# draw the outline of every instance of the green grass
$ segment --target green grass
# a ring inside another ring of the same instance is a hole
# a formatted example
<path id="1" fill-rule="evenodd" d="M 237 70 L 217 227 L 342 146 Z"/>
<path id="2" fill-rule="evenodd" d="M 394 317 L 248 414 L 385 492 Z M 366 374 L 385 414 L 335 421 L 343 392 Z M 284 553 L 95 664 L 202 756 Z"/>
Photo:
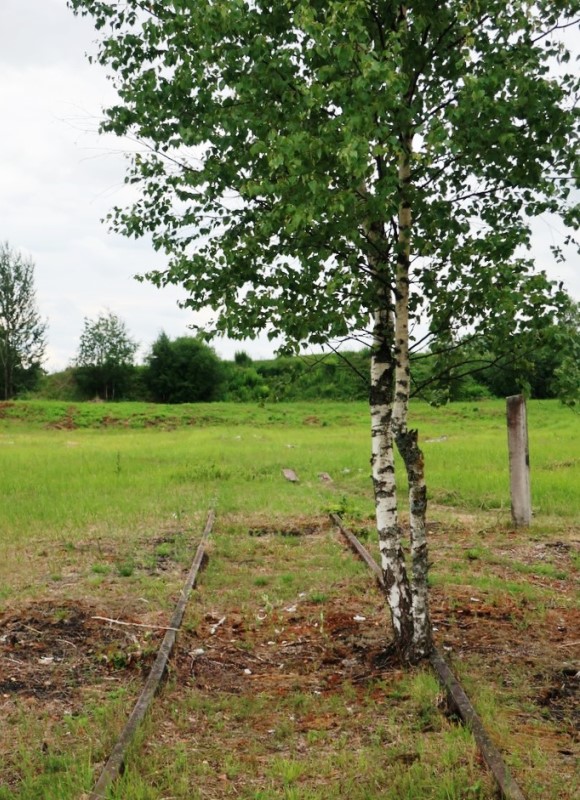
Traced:
<path id="1" fill-rule="evenodd" d="M 131 752 L 126 771 L 110 796 L 127 800 L 182 798 L 267 800 L 491 799 L 494 788 L 479 762 L 471 735 L 442 713 L 440 689 L 429 670 L 390 670 L 363 682 L 345 679 L 321 688 L 293 665 L 284 679 L 259 682 L 254 675 L 269 660 L 273 641 L 283 654 L 303 646 L 302 664 L 340 675 L 351 654 L 335 653 L 338 614 L 365 617 L 364 627 L 350 634 L 355 655 L 371 647 L 377 632 L 387 628 L 386 615 L 368 572 L 327 526 L 327 511 L 339 510 L 375 553 L 377 548 L 372 526 L 368 411 L 363 404 L 216 405 L 172 407 L 31 402 L 0 405 L 0 491 L 4 499 L 0 529 L 0 611 L 27 609 L 31 603 L 48 602 L 53 610 L 47 624 L 56 661 L 46 666 L 61 681 L 71 680 L 58 658 L 83 646 L 62 628 L 77 603 L 95 615 L 145 622 L 153 629 L 128 629 L 109 643 L 107 622 L 87 653 L 88 664 L 68 698 L 11 698 L 0 740 L 0 800 L 72 799 L 91 789 L 95 765 L 105 760 L 142 685 L 144 671 L 155 651 L 154 625 L 167 625 L 210 505 L 217 509 L 217 524 L 209 546 L 209 562 L 190 603 L 179 640 L 182 648 Z M 425 452 L 431 519 L 438 523 L 431 536 L 432 584 L 440 637 L 497 743 L 502 746 L 531 800 L 550 797 L 572 798 L 563 726 L 535 703 L 538 675 L 570 653 L 550 646 L 501 662 L 497 650 L 562 630 L 575 601 L 571 588 L 580 564 L 574 548 L 580 505 L 580 462 L 577 455 L 579 418 L 553 401 L 529 403 L 534 523 L 529 531 L 512 531 L 510 520 L 504 403 L 493 401 L 434 409 L 421 403 L 412 407 L 411 424 L 419 428 Z M 239 676 L 239 664 L 248 664 L 255 691 L 196 687 L 192 674 L 195 651 L 202 647 L 209 659 L 217 641 L 228 648 L 223 676 Z M 461 644 L 476 624 L 491 639 L 478 651 L 478 637 Z M 548 761 L 530 742 L 529 729 L 536 740 L 553 744 Z M 288 466 L 298 472 L 298 485 L 284 480 L 280 471 Z M 20 666 L 9 661 L 1 666 L 16 677 Z M 333 484 L 319 482 L 318 472 L 330 473 Z M 207 630 L 224 616 L 227 621 L 211 635 Z M 37 664 L 47 653 L 31 650 Z"/>
<path id="2" fill-rule="evenodd" d="M 309 513 L 331 509 L 354 517 L 367 515 L 372 507 L 369 468 L 368 409 L 362 404 L 293 404 L 262 406 L 217 404 L 194 406 L 147 406 L 143 404 L 76 404 L 74 414 L 66 404 L 31 402 L 4 405 L 0 428 L 0 446 L 5 467 L 0 478 L 0 490 L 14 499 L 6 509 L 4 522 L 11 541 L 18 537 L 18 528 L 31 536 L 58 525 L 66 534 L 96 517 L 114 527 L 153 514 L 184 515 L 215 499 L 221 513 L 245 513 L 258 508 L 265 513 L 289 514 L 299 506 Z M 419 428 L 425 454 L 430 499 L 439 504 L 510 513 L 504 404 L 498 400 L 477 404 L 455 404 L 438 410 L 421 403 L 412 406 L 410 424 Z M 580 426 L 578 415 L 554 401 L 529 402 L 529 419 L 533 507 L 537 515 L 571 516 L 580 509 L 580 460 L 575 452 Z M 45 429 L 69 412 L 77 428 L 70 430 Z M 300 485 L 285 484 L 279 477 L 283 467 L 292 467 L 300 476 Z M 329 472 L 335 481 L 332 487 L 321 486 L 317 473 Z M 401 491 L 405 492 L 405 478 L 400 476 Z M 34 513 L 25 518 L 33 501 Z"/>

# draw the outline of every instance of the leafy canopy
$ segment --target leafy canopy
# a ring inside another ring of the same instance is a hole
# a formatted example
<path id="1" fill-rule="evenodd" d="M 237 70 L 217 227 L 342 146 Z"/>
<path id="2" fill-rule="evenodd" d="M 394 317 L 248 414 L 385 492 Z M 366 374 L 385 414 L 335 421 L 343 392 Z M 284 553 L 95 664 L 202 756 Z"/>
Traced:
<path id="1" fill-rule="evenodd" d="M 75 381 L 86 396 L 97 395 L 106 400 L 118 399 L 127 389 L 134 372 L 133 361 L 138 345 L 131 337 L 123 320 L 113 313 L 109 311 L 99 314 L 95 320 L 85 318 L 74 368 Z"/>
<path id="2" fill-rule="evenodd" d="M 110 311 L 105 313 L 100 313 L 94 321 L 85 317 L 76 360 L 76 366 L 92 366 L 96 367 L 132 365 L 138 345 L 131 337 L 123 320 Z"/>
<path id="3" fill-rule="evenodd" d="M 168 254 L 168 268 L 146 274 L 157 285 L 179 283 L 189 291 L 188 307 L 215 309 L 215 329 L 235 337 L 253 336 L 266 327 L 292 349 L 369 329 L 369 312 L 376 307 L 377 281 L 392 289 L 400 246 L 397 214 L 401 201 L 412 208 L 411 314 L 429 323 L 433 333 L 496 328 L 498 339 L 532 324 L 546 308 L 551 287 L 524 253 L 530 242 L 530 219 L 546 212 L 560 215 L 568 227 L 577 228 L 580 212 L 569 191 L 578 179 L 578 80 L 558 33 L 580 16 L 580 0 L 443 0 L 410 0 L 405 5 L 391 0 L 152 0 L 68 0 L 77 13 L 91 14 L 103 36 L 98 60 L 112 68 L 120 102 L 108 110 L 103 129 L 142 140 L 149 149 L 134 156 L 126 179 L 141 193 L 135 205 L 112 213 L 112 226 L 131 237 L 152 233 L 154 245 Z M 402 184 L 397 170 L 403 156 L 410 160 L 410 176 Z"/>

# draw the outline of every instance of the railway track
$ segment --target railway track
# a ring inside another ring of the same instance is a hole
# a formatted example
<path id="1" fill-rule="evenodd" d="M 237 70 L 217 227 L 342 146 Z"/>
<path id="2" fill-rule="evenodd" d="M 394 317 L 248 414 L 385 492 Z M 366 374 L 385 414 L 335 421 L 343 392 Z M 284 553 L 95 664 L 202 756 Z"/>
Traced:
<path id="1" fill-rule="evenodd" d="M 121 772 L 128 749 L 140 724 L 143 720 L 159 686 L 175 643 L 177 633 L 181 625 L 188 600 L 197 578 L 198 573 L 204 559 L 206 544 L 213 527 L 216 514 L 210 509 L 201 539 L 172 617 L 153 665 L 140 695 L 121 734 L 118 739 L 92 791 L 88 796 L 88 800 L 101 800 L 106 797 L 107 790 Z"/>
<path id="2" fill-rule="evenodd" d="M 507 768 L 500 753 L 489 737 L 480 718 L 464 690 L 440 652 L 435 648 L 429 660 L 442 686 L 446 691 L 449 705 L 460 717 L 463 722 L 471 731 L 483 758 L 497 784 L 502 796 L 506 800 L 525 800 L 525 796 Z M 338 515 L 332 514 L 332 519 L 352 548 L 368 566 L 375 576 L 379 585 L 384 588 L 382 570 L 359 540 L 346 528 Z"/>
<path id="3" fill-rule="evenodd" d="M 139 697 L 91 792 L 81 800 L 105 800 L 109 789 L 122 772 L 128 749 L 156 694 L 170 658 L 188 601 L 205 557 L 205 548 L 215 520 L 215 513 L 210 510 L 196 553 L 156 658 Z M 459 716 L 465 725 L 471 730 L 482 757 L 494 778 L 501 796 L 507 800 L 525 800 L 523 793 L 509 772 L 498 750 L 493 744 L 472 704 L 441 654 L 436 649 L 430 659 L 431 665 L 447 694 L 449 705 Z M 379 585 L 383 586 L 382 570 L 359 540 L 344 525 L 340 517 L 334 514 L 330 517 L 352 549 L 363 559 L 374 575 Z"/>

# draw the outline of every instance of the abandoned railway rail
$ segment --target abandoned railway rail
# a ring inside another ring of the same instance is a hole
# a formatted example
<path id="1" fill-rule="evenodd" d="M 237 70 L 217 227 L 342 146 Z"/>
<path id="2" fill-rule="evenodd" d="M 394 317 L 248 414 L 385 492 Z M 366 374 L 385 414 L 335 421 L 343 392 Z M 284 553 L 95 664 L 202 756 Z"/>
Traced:
<path id="1" fill-rule="evenodd" d="M 449 705 L 460 717 L 464 724 L 468 726 L 472 733 L 484 760 L 494 777 L 500 791 L 505 800 L 525 800 L 525 796 L 507 768 L 500 753 L 491 740 L 480 718 L 459 682 L 454 675 L 440 652 L 435 648 L 429 660 L 447 694 Z M 380 586 L 384 587 L 382 571 L 371 555 L 351 531 L 346 528 L 338 515 L 332 514 L 332 519 L 353 549 L 369 567 L 374 574 Z"/>
<path id="2" fill-rule="evenodd" d="M 92 791 L 89 795 L 89 800 L 102 800 L 106 795 L 107 790 L 120 773 L 123 767 L 127 751 L 140 724 L 144 718 L 161 681 L 175 643 L 177 633 L 181 625 L 187 603 L 204 559 L 206 542 L 212 530 L 215 518 L 214 510 L 210 510 L 200 542 L 179 599 L 157 655 L 142 691 L 125 726 L 114 747 Z"/>
<path id="3" fill-rule="evenodd" d="M 108 790 L 123 771 L 127 751 L 156 694 L 170 658 L 189 598 L 206 555 L 205 550 L 208 538 L 212 531 L 215 518 L 214 512 L 210 511 L 193 561 L 179 599 L 154 663 L 144 685 L 143 689 L 120 735 L 91 792 L 83 797 L 87 800 L 101 800 L 108 796 Z M 507 769 L 499 752 L 493 744 L 472 704 L 441 654 L 436 649 L 431 658 L 431 664 L 447 694 L 449 705 L 471 731 L 483 758 L 495 780 L 502 797 L 506 800 L 525 800 L 523 793 Z M 365 562 L 376 578 L 380 586 L 383 582 L 381 569 L 363 545 L 345 525 L 339 515 L 331 514 L 332 520 L 351 547 Z"/>

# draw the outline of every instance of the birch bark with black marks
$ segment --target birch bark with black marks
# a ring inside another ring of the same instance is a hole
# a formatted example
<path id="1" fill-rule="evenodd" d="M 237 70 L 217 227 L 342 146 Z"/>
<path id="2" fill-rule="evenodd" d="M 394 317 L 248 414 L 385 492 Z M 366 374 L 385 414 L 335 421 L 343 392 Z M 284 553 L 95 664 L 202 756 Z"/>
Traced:
<path id="1" fill-rule="evenodd" d="M 375 513 L 383 577 L 383 587 L 390 612 L 394 635 L 394 645 L 401 660 L 408 661 L 413 649 L 413 622 L 411 589 L 406 568 L 398 510 L 394 455 L 393 414 L 395 395 L 395 305 L 388 263 L 392 243 L 387 241 L 382 227 L 365 222 L 365 234 L 372 248 L 368 256 L 369 270 L 372 275 L 375 292 L 375 309 L 372 320 L 372 337 L 369 399 L 371 422 L 371 470 L 375 502 Z M 368 201 L 368 187 L 362 183 L 358 191 Z"/>
<path id="2" fill-rule="evenodd" d="M 393 440 L 394 363 L 393 358 L 393 346 L 394 328 L 392 314 L 385 297 L 386 287 L 379 286 L 378 295 L 384 301 L 375 312 L 373 323 L 373 345 L 371 353 L 371 377 L 370 400 L 372 446 L 371 462 L 376 519 L 385 589 L 393 626 L 395 646 L 402 659 L 407 660 L 413 645 L 413 630 L 412 599 L 401 540 L 401 532 L 398 517 Z"/>
<path id="3" fill-rule="evenodd" d="M 393 432 L 396 444 L 405 466 L 409 488 L 409 523 L 412 567 L 411 574 L 411 585 L 413 628 L 413 644 L 409 659 L 415 661 L 428 656 L 433 647 L 429 609 L 428 586 L 428 551 L 425 520 L 427 504 L 423 454 L 418 445 L 418 431 L 407 428 L 410 386 L 409 333 L 409 280 L 412 224 L 412 210 L 407 191 L 411 175 L 410 164 L 413 146 L 413 138 L 410 134 L 403 137 L 398 172 L 400 195 L 398 218 L 398 249 L 395 294 L 395 382 L 393 416 Z"/>

